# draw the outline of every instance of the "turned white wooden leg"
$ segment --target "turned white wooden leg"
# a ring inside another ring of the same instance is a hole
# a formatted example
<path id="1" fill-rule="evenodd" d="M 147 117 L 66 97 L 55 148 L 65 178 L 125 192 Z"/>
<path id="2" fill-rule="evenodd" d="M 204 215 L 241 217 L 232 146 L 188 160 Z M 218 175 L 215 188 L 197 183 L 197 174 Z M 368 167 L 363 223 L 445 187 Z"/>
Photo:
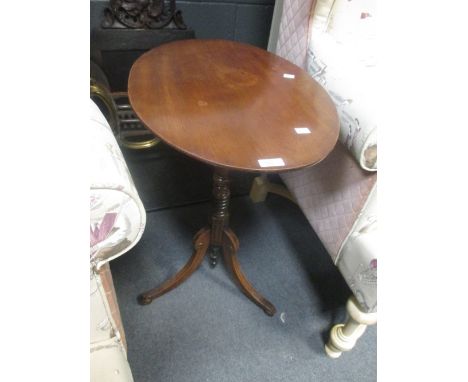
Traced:
<path id="1" fill-rule="evenodd" d="M 250 197 L 253 202 L 256 203 L 265 201 L 266 197 L 268 193 L 274 193 L 283 197 L 287 198 L 293 202 L 297 203 L 294 197 L 285 186 L 269 182 L 267 176 L 263 174 L 261 176 L 254 178 L 250 192 Z"/>
<path id="2" fill-rule="evenodd" d="M 376 324 L 377 318 L 377 313 L 366 313 L 360 310 L 359 305 L 354 296 L 353 296 L 348 299 L 347 305 L 348 319 L 345 324 L 339 324 L 332 327 L 330 334 L 330 338 L 328 342 L 325 346 L 325 350 L 328 356 L 332 358 L 338 358 L 343 352 L 351 350 L 355 346 L 356 342 L 362 335 L 365 331 L 368 325 Z"/>
<path id="3" fill-rule="evenodd" d="M 268 191 L 268 185 L 269 183 L 267 178 L 265 174 L 261 176 L 257 177 L 253 180 L 250 192 L 250 197 L 253 202 L 256 203 L 265 201 Z"/>

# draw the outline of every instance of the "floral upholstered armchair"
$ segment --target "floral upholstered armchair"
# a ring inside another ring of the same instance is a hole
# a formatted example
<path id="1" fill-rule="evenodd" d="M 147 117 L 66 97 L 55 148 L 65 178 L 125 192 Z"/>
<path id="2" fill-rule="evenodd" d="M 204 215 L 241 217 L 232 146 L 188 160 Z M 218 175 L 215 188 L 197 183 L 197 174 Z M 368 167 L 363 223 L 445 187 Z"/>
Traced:
<path id="1" fill-rule="evenodd" d="M 270 50 L 303 68 L 325 88 L 335 103 L 340 119 L 340 132 L 339 141 L 332 153 L 318 165 L 280 175 L 288 190 L 269 182 L 266 177 L 255 178 L 250 197 L 255 201 L 263 201 L 267 192 L 276 192 L 297 202 L 343 276 L 353 293 L 347 302 L 348 319 L 346 323 L 336 325 L 331 329 L 330 338 L 325 347 L 328 356 L 335 358 L 352 348 L 367 326 L 376 322 L 377 308 L 377 224 L 376 205 L 377 145 L 375 81 L 375 0 L 281 0 L 276 2 L 269 44 Z"/>
<path id="2" fill-rule="evenodd" d="M 133 378 L 126 356 L 126 340 L 109 265 L 109 261 L 125 253 L 138 242 L 145 228 L 146 214 L 120 149 L 108 123 L 95 103 L 90 100 L 90 152 L 91 156 L 90 203 L 90 300 L 91 306 L 90 341 L 91 381 L 102 382 L 100 381 L 131 382 Z"/>

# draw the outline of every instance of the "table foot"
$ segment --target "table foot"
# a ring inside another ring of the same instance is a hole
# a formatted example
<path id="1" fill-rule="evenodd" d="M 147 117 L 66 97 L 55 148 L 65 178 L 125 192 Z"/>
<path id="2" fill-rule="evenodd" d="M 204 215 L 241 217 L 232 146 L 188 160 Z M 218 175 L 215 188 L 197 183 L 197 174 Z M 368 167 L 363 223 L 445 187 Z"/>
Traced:
<path id="1" fill-rule="evenodd" d="M 276 313 L 276 309 L 273 304 L 266 299 L 258 292 L 255 289 L 245 276 L 241 269 L 236 253 L 239 248 L 239 242 L 236 236 L 232 230 L 226 229 L 224 232 L 225 236 L 225 240 L 223 248 L 224 259 L 231 269 L 235 280 L 242 291 L 247 297 L 261 308 L 267 315 L 272 316 Z"/>
<path id="2" fill-rule="evenodd" d="M 187 264 L 173 277 L 165 282 L 160 286 L 140 294 L 137 299 L 138 303 L 142 305 L 148 305 L 156 298 L 161 296 L 180 285 L 195 272 L 200 265 L 206 253 L 209 246 L 210 234 L 210 230 L 207 228 L 202 228 L 194 237 L 194 243 L 195 251 Z"/>
<path id="3" fill-rule="evenodd" d="M 137 298 L 137 302 L 141 305 L 149 305 L 153 300 L 154 299 L 144 293 L 141 293 Z"/>

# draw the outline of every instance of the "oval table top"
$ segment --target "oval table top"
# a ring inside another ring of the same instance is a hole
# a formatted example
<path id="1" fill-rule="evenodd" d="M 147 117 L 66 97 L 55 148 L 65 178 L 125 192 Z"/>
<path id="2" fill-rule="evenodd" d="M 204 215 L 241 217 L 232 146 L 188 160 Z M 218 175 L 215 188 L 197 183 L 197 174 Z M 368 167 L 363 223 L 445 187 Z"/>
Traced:
<path id="1" fill-rule="evenodd" d="M 286 60 L 259 48 L 231 41 L 219 40 L 197 40 L 193 39 L 173 42 L 156 47 L 139 57 L 131 68 L 128 85 L 128 92 L 131 105 L 142 122 L 157 136 L 170 145 L 192 157 L 216 166 L 237 170 L 275 172 L 296 169 L 315 164 L 327 156 L 336 143 L 339 132 L 339 121 L 335 106 L 325 90 L 302 69 Z"/>

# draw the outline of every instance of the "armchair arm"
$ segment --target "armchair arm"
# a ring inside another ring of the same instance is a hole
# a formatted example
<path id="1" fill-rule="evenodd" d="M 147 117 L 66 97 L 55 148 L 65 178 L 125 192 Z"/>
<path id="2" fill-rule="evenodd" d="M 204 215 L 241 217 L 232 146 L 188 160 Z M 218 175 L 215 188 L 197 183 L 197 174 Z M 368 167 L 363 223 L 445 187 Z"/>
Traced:
<path id="1" fill-rule="evenodd" d="M 102 265 L 126 252 L 138 242 L 144 230 L 146 222 L 146 213 L 127 167 L 121 151 L 107 122 L 102 114 L 94 103 L 90 100 L 91 114 L 90 132 L 91 144 L 91 175 L 90 198 L 90 258 L 92 265 L 98 270 Z"/>
<path id="2" fill-rule="evenodd" d="M 336 105 L 340 120 L 340 140 L 349 150 L 363 169 L 369 171 L 377 171 L 377 140 L 376 117 L 375 113 L 378 103 L 376 96 L 376 20 L 375 4 L 371 2 L 351 2 L 343 0 L 318 0 L 316 5 L 311 24 L 309 45 L 307 52 L 307 72 L 325 88 Z"/>

